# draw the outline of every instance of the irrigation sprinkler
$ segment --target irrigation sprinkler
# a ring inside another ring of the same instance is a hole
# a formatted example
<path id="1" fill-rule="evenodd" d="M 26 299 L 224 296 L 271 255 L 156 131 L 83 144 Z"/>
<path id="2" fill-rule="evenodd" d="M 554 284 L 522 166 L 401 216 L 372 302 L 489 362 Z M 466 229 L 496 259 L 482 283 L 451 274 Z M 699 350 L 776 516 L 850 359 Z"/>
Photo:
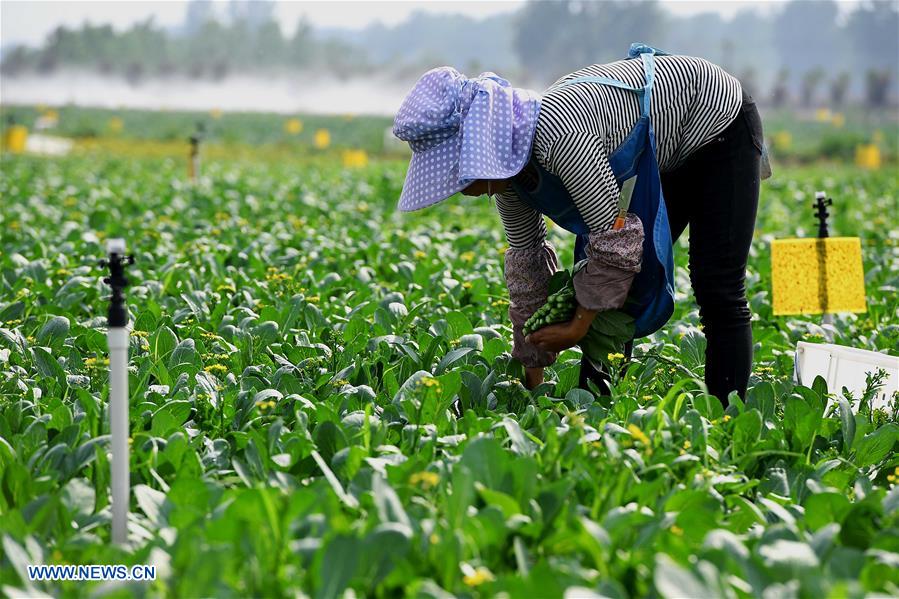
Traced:
<path id="1" fill-rule="evenodd" d="M 188 167 L 188 174 L 191 181 L 196 182 L 200 173 L 200 145 L 204 136 L 205 128 L 203 122 L 197 122 L 195 132 L 189 137 L 190 149 Z"/>
<path id="2" fill-rule="evenodd" d="M 108 314 L 109 377 L 109 408 L 111 443 L 112 537 L 115 544 L 124 544 L 127 540 L 127 519 L 130 501 L 129 448 L 128 444 L 129 430 L 128 353 L 129 344 L 128 317 L 124 294 L 128 281 L 125 275 L 125 267 L 134 263 L 133 255 L 125 255 L 126 247 L 124 238 L 109 239 L 107 246 L 108 258 L 101 261 L 101 267 L 108 267 L 111 275 L 102 280 L 112 288 Z"/>
<path id="3" fill-rule="evenodd" d="M 826 197 L 825 191 L 816 191 L 815 198 L 815 203 L 813 207 L 816 211 L 815 215 L 818 219 L 818 239 L 825 239 L 829 237 L 829 230 L 827 220 L 830 214 L 826 207 L 833 205 L 833 200 Z M 831 328 L 823 327 L 826 338 L 828 342 L 833 342 L 833 334 L 832 329 L 834 322 L 833 314 L 825 311 L 822 315 L 822 325 L 830 325 Z M 819 244 L 819 251 L 825 252 L 825 254 L 820 262 L 822 269 L 826 262 L 826 246 L 823 242 Z M 821 281 L 826 280 L 822 276 Z"/>

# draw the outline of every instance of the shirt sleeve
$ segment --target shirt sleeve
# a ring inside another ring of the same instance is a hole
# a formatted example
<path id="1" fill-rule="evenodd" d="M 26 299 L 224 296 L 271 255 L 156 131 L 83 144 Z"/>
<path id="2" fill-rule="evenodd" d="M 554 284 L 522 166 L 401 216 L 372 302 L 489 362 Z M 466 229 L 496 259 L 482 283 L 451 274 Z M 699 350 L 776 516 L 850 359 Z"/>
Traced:
<path id="1" fill-rule="evenodd" d="M 525 341 L 523 331 L 524 323 L 547 300 L 549 279 L 559 268 L 557 256 L 553 247 L 546 239 L 546 227 L 542 216 L 521 201 L 513 191 L 509 190 L 496 196 L 496 201 L 510 247 L 504 255 L 504 275 L 510 298 L 509 315 L 513 330 L 513 348 L 512 355 L 527 367 L 545 367 L 555 362 L 558 353 L 545 351 Z"/>
<path id="2" fill-rule="evenodd" d="M 510 248 L 515 249 L 525 249 L 537 247 L 545 240 L 547 232 L 545 222 L 540 214 L 522 202 L 517 195 L 510 187 L 503 192 L 495 195 L 495 200 Z"/>

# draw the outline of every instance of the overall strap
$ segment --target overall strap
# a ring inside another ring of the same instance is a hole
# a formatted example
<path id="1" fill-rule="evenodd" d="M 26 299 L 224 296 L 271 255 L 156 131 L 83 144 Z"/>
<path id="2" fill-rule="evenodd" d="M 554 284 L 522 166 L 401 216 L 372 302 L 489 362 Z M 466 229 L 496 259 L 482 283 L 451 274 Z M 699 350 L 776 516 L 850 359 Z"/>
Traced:
<path id="1" fill-rule="evenodd" d="M 654 62 L 653 53 L 642 53 L 640 56 L 643 63 L 646 82 L 642 96 L 642 111 L 641 116 L 646 116 L 650 114 L 651 98 L 652 90 L 654 82 Z"/>
<path id="2" fill-rule="evenodd" d="M 631 50 L 632 57 L 640 56 L 644 67 L 645 83 L 644 87 L 634 87 L 616 79 L 597 76 L 584 76 L 562 82 L 556 87 L 561 87 L 581 83 L 594 83 L 631 91 L 639 95 L 641 103 L 641 116 L 649 115 L 652 88 L 654 81 L 654 62 L 653 57 L 654 53 L 665 54 L 660 51 L 655 51 L 647 46 L 636 46 L 632 45 Z"/>

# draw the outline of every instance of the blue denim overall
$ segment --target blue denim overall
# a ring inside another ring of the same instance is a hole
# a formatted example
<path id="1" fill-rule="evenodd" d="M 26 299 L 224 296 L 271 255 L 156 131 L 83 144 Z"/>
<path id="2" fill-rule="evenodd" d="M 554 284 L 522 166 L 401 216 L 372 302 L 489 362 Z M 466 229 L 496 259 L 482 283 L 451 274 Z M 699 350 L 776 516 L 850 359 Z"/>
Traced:
<path id="1" fill-rule="evenodd" d="M 665 53 L 645 45 L 631 44 L 628 59 L 641 58 L 645 74 L 645 87 L 636 88 L 614 79 L 602 77 L 581 77 L 563 82 L 560 86 L 588 83 L 607 85 L 631 91 L 637 94 L 641 103 L 641 116 L 627 137 L 607 158 L 620 188 L 625 180 L 636 177 L 628 211 L 635 214 L 641 219 L 644 229 L 642 268 L 635 278 L 623 309 L 635 318 L 635 338 L 646 336 L 661 328 L 668 320 L 673 312 L 674 301 L 672 241 L 667 212 L 662 192 L 656 153 L 656 140 L 650 117 L 650 106 L 654 75 L 654 55 L 664 55 Z M 543 168 L 532 156 L 528 169 L 537 173 L 536 184 L 526 185 L 523 180 L 512 179 L 511 186 L 522 201 L 563 228 L 577 235 L 575 246 L 575 263 L 586 258 L 585 248 L 589 231 L 573 200 L 560 179 Z"/>

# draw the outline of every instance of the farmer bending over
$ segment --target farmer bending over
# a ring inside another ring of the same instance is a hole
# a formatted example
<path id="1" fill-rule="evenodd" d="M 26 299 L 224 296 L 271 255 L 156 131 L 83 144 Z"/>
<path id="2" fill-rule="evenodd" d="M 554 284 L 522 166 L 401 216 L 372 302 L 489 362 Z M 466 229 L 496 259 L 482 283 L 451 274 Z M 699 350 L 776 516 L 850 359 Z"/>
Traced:
<path id="1" fill-rule="evenodd" d="M 709 392 L 726 403 L 730 391 L 744 395 L 752 365 L 750 312 L 745 295 L 745 270 L 756 217 L 763 150 L 762 125 L 755 104 L 736 79 L 717 66 L 699 58 L 667 55 L 647 46 L 633 44 L 627 60 L 589 66 L 561 78 L 540 97 L 489 72 L 471 80 L 449 66 L 425 72 L 403 102 L 395 118 L 394 135 L 410 144 L 413 153 L 399 204 L 400 210 L 411 211 L 431 206 L 457 193 L 494 196 L 510 248 L 505 254 L 505 277 L 510 296 L 509 313 L 514 332 L 513 354 L 526 368 L 526 384 L 530 389 L 543 382 L 543 368 L 553 363 L 559 352 L 579 344 L 598 311 L 623 308 L 636 318 L 636 337 L 652 333 L 667 321 L 673 310 L 672 242 L 690 225 L 689 272 L 707 341 L 705 379 Z M 523 323 L 547 300 L 549 278 L 560 267 L 553 246 L 547 241 L 544 215 L 577 236 L 575 260 L 587 260 L 573 279 L 578 307 L 571 322 L 547 326 L 524 338 Z M 604 388 L 603 377 L 585 357 L 581 369 L 581 387 L 589 377 Z"/>

